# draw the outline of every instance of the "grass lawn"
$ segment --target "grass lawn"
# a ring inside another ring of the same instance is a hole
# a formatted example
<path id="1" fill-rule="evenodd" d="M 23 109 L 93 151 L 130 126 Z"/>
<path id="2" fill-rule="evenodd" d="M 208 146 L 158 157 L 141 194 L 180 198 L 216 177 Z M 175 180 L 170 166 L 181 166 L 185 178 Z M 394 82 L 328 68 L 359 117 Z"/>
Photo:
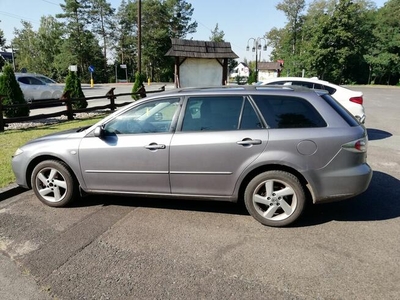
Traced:
<path id="1" fill-rule="evenodd" d="M 28 141 L 41 136 L 64 130 L 91 125 L 105 117 L 103 116 L 99 116 L 90 119 L 69 121 L 61 123 L 19 130 L 8 130 L 0 133 L 0 188 L 5 187 L 16 181 L 11 167 L 11 158 L 17 148 L 23 145 Z"/>

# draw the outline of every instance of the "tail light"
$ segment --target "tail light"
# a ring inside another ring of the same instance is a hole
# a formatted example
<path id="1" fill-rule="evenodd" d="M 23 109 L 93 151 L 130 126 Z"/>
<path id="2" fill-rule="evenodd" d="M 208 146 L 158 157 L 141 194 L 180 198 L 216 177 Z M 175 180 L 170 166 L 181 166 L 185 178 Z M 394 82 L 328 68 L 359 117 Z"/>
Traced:
<path id="1" fill-rule="evenodd" d="M 356 97 L 351 97 L 349 100 L 352 102 L 362 105 L 363 103 L 363 96 L 358 96 Z"/>
<path id="2" fill-rule="evenodd" d="M 358 153 L 362 153 L 367 151 L 368 140 L 367 137 L 364 137 L 364 138 L 349 142 L 343 145 L 342 144 L 342 148 L 349 151 Z"/>

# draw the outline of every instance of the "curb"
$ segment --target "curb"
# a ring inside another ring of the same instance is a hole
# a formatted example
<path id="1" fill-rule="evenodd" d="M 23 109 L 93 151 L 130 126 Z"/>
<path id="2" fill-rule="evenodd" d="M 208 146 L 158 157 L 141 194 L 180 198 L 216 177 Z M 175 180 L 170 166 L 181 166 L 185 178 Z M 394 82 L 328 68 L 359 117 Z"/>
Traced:
<path id="1" fill-rule="evenodd" d="M 26 191 L 27 190 L 19 186 L 15 183 L 12 184 L 4 188 L 1 188 L 0 191 L 0 201 L 6 200 L 7 199 L 13 197 Z"/>

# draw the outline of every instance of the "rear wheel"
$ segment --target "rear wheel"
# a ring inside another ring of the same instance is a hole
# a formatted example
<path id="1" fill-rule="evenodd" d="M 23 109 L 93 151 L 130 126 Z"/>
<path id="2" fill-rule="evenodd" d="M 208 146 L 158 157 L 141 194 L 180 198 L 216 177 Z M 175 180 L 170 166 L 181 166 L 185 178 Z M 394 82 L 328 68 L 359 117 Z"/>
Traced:
<path id="1" fill-rule="evenodd" d="M 62 95 L 63 94 L 59 91 L 55 91 L 52 96 L 53 99 L 60 99 Z"/>
<path id="2" fill-rule="evenodd" d="M 56 207 L 60 207 L 65 206 L 71 202 L 77 194 L 77 185 L 73 176 L 64 163 L 52 160 L 40 162 L 34 169 L 31 178 L 32 188 L 39 200 L 49 206 Z"/>
<path id="3" fill-rule="evenodd" d="M 51 92 L 46 92 L 48 91 L 44 92 L 41 94 L 40 100 L 41 99 L 42 100 L 47 99 L 51 99 L 52 97 Z"/>
<path id="4" fill-rule="evenodd" d="M 244 196 L 245 204 L 248 211 L 256 220 L 265 225 L 279 227 L 289 225 L 298 219 L 302 213 L 305 205 L 305 193 L 303 187 L 297 178 L 293 174 L 282 171 L 269 171 L 260 174 L 253 178 L 249 183 L 246 188 Z"/>

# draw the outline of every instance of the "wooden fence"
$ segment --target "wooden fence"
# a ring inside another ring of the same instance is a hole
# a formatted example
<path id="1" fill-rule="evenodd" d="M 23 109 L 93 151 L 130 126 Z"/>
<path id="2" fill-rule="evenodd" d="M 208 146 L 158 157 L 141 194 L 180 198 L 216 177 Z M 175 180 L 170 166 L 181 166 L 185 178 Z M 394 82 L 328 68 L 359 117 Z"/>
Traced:
<path id="1" fill-rule="evenodd" d="M 105 96 L 97 96 L 81 98 L 70 98 L 68 91 L 63 94 L 60 99 L 40 100 L 40 101 L 24 104 L 6 105 L 2 105 L 2 97 L 0 94 L 0 132 L 3 132 L 5 128 L 8 124 L 41 119 L 61 116 L 66 115 L 68 120 L 73 120 L 76 113 L 87 112 L 95 110 L 108 109 L 114 111 L 117 107 L 121 107 L 133 102 L 131 101 L 116 104 L 115 101 L 118 97 L 125 96 L 139 95 L 142 98 L 148 94 L 161 92 L 165 90 L 165 86 L 164 86 L 157 90 L 151 91 L 146 91 L 143 85 L 136 93 L 126 93 L 114 94 L 115 88 L 111 88 L 106 94 Z M 66 109 L 64 110 L 52 113 L 25 117 L 21 117 L 3 118 L 3 111 L 9 108 L 28 106 L 30 109 L 39 107 L 41 108 L 52 107 L 56 105 L 60 105 L 60 102 L 64 104 Z M 73 103 L 84 99 L 86 100 L 105 99 L 109 99 L 110 103 L 106 105 L 90 107 L 91 108 L 77 109 L 73 109 Z"/>

